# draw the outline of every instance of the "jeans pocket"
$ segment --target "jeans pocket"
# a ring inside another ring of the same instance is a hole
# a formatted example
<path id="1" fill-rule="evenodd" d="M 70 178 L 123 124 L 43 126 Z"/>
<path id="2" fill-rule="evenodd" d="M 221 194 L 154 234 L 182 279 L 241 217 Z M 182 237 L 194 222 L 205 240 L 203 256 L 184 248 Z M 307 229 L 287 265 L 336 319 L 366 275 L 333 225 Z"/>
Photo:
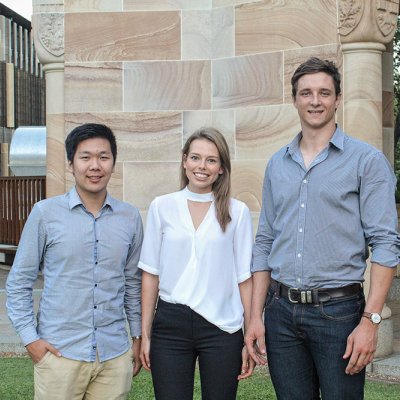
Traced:
<path id="1" fill-rule="evenodd" d="M 348 321 L 353 319 L 360 318 L 362 312 L 365 304 L 365 300 L 363 294 L 354 296 L 338 299 L 328 301 L 320 304 L 320 312 L 323 317 L 330 320 L 341 321 Z"/>
<path id="2" fill-rule="evenodd" d="M 272 307 L 272 306 L 275 302 L 276 298 L 275 293 L 276 292 L 272 290 L 268 290 L 270 291 L 268 292 L 265 304 L 265 308 L 266 310 Z"/>

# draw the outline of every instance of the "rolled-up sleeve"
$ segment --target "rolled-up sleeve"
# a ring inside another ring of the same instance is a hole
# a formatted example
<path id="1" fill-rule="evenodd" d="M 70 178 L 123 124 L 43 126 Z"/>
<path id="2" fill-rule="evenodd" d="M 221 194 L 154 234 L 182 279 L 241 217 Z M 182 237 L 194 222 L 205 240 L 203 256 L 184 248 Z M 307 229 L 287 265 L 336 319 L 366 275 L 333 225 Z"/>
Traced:
<path id="1" fill-rule="evenodd" d="M 130 329 L 131 336 L 137 336 L 141 335 L 141 278 L 142 272 L 138 267 L 139 260 L 143 237 L 143 230 L 142 221 L 139 212 L 136 210 L 134 218 L 134 233 L 131 247 L 128 253 L 127 261 L 125 269 L 125 296 L 124 301 L 126 314 Z"/>
<path id="2" fill-rule="evenodd" d="M 362 223 L 366 240 L 371 249 L 372 254 L 371 261 L 387 267 L 395 267 L 399 264 L 400 248 L 400 240 L 398 232 L 398 219 L 395 200 L 396 179 L 392 169 L 386 157 L 382 153 L 378 152 L 365 159 L 361 167 L 360 182 L 360 210 Z"/>
<path id="3" fill-rule="evenodd" d="M 162 243 L 162 227 L 158 212 L 157 199 L 156 197 L 151 203 L 147 214 L 146 227 L 141 254 L 140 257 L 139 268 L 153 275 L 159 275 L 160 263 L 160 255 Z"/>
<path id="4" fill-rule="evenodd" d="M 236 228 L 234 238 L 234 249 L 235 265 L 238 283 L 241 283 L 251 277 L 250 266 L 251 264 L 253 235 L 251 215 L 248 207 L 244 205 L 241 210 L 241 211 Z"/>
<path id="5" fill-rule="evenodd" d="M 35 205 L 30 214 L 23 230 L 14 262 L 7 279 L 6 286 L 7 298 L 6 305 L 9 318 L 16 330 L 25 346 L 35 341 L 40 339 L 36 328 L 32 293 L 34 284 L 38 276 L 46 240 L 46 236 L 44 224 L 39 207 Z"/>
<path id="6" fill-rule="evenodd" d="M 271 270 L 268 264 L 268 259 L 274 239 L 272 226 L 275 216 L 270 176 L 272 167 L 270 162 L 267 167 L 265 174 L 262 192 L 262 205 L 258 228 L 253 249 L 253 253 L 251 271 L 253 273 L 259 271 L 267 271 Z"/>

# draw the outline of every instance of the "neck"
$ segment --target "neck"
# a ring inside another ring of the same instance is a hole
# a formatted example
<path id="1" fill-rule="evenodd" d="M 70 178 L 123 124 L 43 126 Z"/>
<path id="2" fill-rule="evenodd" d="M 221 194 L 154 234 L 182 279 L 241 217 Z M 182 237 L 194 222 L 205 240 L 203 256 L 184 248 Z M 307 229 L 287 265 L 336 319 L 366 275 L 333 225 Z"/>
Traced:
<path id="1" fill-rule="evenodd" d="M 326 147 L 327 147 L 336 129 L 336 124 L 333 124 L 323 128 L 324 129 L 313 129 L 307 128 L 302 130 L 302 138 L 300 143 L 300 147 L 305 150 L 314 151 L 320 151 Z"/>
<path id="2" fill-rule="evenodd" d="M 106 196 L 107 191 L 103 191 L 98 193 L 92 193 L 82 192 L 77 189 L 76 189 L 79 196 L 85 208 L 95 216 L 97 216 L 104 203 Z"/>
<path id="3" fill-rule="evenodd" d="M 210 202 L 214 200 L 214 196 L 212 192 L 206 193 L 197 193 L 190 191 L 191 190 L 187 187 L 186 186 L 183 190 L 186 196 L 187 200 L 189 200 L 199 202 Z"/>

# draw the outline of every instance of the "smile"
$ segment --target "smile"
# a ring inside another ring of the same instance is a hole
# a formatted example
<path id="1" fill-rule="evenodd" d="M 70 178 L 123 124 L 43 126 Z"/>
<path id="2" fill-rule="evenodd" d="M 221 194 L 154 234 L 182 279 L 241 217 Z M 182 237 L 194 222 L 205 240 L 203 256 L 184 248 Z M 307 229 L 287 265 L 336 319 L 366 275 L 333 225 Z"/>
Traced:
<path id="1" fill-rule="evenodd" d="M 208 175 L 204 173 L 195 172 L 194 174 L 197 178 L 201 178 L 204 179 L 208 178 Z"/>

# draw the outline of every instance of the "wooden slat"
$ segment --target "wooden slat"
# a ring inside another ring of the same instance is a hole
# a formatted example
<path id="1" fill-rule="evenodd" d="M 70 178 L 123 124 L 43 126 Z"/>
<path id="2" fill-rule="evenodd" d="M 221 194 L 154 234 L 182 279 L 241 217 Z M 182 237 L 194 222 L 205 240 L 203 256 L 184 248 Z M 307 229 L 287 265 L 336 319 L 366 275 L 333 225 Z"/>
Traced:
<path id="1" fill-rule="evenodd" d="M 10 245 L 18 245 L 23 227 L 34 204 L 39 201 L 45 198 L 45 187 L 46 181 L 45 177 L 0 177 L 0 243 Z"/>

